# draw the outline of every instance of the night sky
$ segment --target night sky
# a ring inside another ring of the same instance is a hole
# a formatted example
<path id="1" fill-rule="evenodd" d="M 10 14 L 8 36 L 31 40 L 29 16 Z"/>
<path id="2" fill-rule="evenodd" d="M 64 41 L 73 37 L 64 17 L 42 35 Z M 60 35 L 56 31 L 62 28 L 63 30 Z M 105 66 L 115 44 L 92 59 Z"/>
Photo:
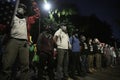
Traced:
<path id="1" fill-rule="evenodd" d="M 120 1 L 118 0 L 58 0 L 61 1 L 71 3 L 76 5 L 79 11 L 79 14 L 83 16 L 89 16 L 93 14 L 95 14 L 100 20 L 104 22 L 104 21 L 109 22 L 107 23 L 111 25 L 111 28 L 113 32 L 112 35 L 113 33 L 114 38 L 119 39 L 120 42 L 120 26 L 117 25 L 116 20 L 119 19 L 120 21 Z"/>

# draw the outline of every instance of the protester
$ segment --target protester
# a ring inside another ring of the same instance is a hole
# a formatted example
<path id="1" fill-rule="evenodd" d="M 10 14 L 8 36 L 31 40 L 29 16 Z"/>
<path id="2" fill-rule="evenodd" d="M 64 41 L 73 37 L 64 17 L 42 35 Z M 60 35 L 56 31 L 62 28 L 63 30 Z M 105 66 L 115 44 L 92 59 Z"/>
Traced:
<path id="1" fill-rule="evenodd" d="M 89 72 L 92 73 L 94 72 L 94 59 L 93 46 L 93 42 L 91 38 L 88 40 L 88 64 Z"/>
<path id="2" fill-rule="evenodd" d="M 51 33 L 51 29 L 49 25 L 48 26 L 47 25 L 42 33 L 40 33 L 40 34 L 37 41 L 37 48 L 38 52 L 37 53 L 39 56 L 38 73 L 38 80 L 44 80 L 44 76 L 43 78 L 44 74 L 44 72 L 47 71 L 47 75 L 49 76 L 49 80 L 53 80 L 54 78 L 54 72 L 53 71 L 54 67 L 53 60 L 53 56 L 54 46 L 53 37 Z M 47 67 L 47 69 L 44 68 Z"/>
<path id="3" fill-rule="evenodd" d="M 99 42 L 98 38 L 94 38 L 93 49 L 95 56 L 95 67 L 99 72 L 101 70 L 102 66 L 101 61 L 101 57 L 102 55 L 100 51 L 100 46 L 101 48 L 100 41 Z"/>
<path id="4" fill-rule="evenodd" d="M 70 61 L 69 59 L 70 63 L 69 61 L 70 65 L 70 72 L 71 70 L 70 75 L 74 80 L 76 75 L 76 70 L 79 75 L 80 73 L 80 42 L 79 37 L 77 33 L 73 33 L 73 34 L 70 38 L 71 47 L 73 48 L 71 48 Z"/>
<path id="5" fill-rule="evenodd" d="M 58 80 L 62 80 L 63 77 L 64 79 L 69 77 L 68 72 L 68 67 L 69 59 L 69 55 L 68 50 L 70 49 L 71 45 L 70 46 L 69 36 L 67 32 L 67 26 L 65 24 L 61 24 L 59 30 L 56 31 L 54 35 L 53 39 L 57 46 L 57 54 L 58 52 L 57 57 L 57 66 L 56 79 Z"/>
<path id="6" fill-rule="evenodd" d="M 80 55 L 81 67 L 81 72 L 80 76 L 84 77 L 88 74 L 86 73 L 89 72 L 88 67 L 88 59 L 87 61 L 88 55 L 87 57 L 88 53 L 88 46 L 86 41 L 86 37 L 83 35 L 80 36 L 81 44 L 80 43 L 81 47 L 81 51 Z"/>
<path id="7" fill-rule="evenodd" d="M 25 4 L 21 3 L 20 3 L 17 9 L 16 14 L 14 17 L 13 21 L 13 25 L 12 26 L 9 35 L 10 33 L 9 37 L 10 36 L 8 41 L 5 46 L 6 46 L 5 49 L 5 53 L 3 54 L 2 61 L 3 67 L 2 72 L 0 76 L 1 80 L 10 80 L 11 78 L 12 69 L 13 65 L 16 61 L 17 60 L 19 59 L 19 65 L 21 74 L 20 76 L 20 80 L 28 80 L 29 76 L 28 77 L 29 65 L 29 52 L 28 37 L 29 37 L 28 34 L 28 29 L 27 31 L 28 27 L 27 24 L 29 24 L 34 22 L 32 21 L 36 22 L 34 21 L 38 18 L 39 14 L 35 13 L 38 15 L 31 16 L 27 18 L 26 17 L 27 6 Z M 27 21 L 28 19 L 29 23 L 27 23 L 26 19 Z M 16 59 L 17 57 L 18 59 Z"/>

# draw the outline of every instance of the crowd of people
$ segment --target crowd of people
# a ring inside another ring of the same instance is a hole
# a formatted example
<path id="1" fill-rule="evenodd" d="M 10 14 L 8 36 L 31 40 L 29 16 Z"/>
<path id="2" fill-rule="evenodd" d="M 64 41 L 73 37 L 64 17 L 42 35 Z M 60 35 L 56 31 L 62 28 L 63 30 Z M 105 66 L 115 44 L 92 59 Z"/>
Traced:
<path id="1" fill-rule="evenodd" d="M 38 17 L 40 16 L 39 11 L 36 7 L 35 3 L 33 4 L 34 6 L 33 7 L 36 13 L 34 16 L 31 16 L 26 19 L 26 16 L 24 15 L 26 11 L 26 7 L 23 3 L 18 6 L 17 13 L 14 18 L 14 23 L 12 29 L 11 27 L 10 37 L 9 41 L 3 47 L 0 42 L 0 58 L 1 62 L 0 66 L 1 68 L 0 79 L 3 80 L 28 80 L 33 79 L 29 75 L 30 71 L 33 71 L 36 76 L 34 76 L 34 79 L 41 80 L 45 80 L 45 75 L 49 76 L 49 80 L 68 80 L 68 78 L 71 78 L 75 80 L 75 76 L 85 77 L 87 74 L 91 74 L 100 71 L 109 67 L 113 68 L 115 66 L 120 63 L 120 49 L 117 50 L 114 46 L 108 44 L 100 41 L 99 40 L 98 38 L 90 38 L 80 33 L 75 31 L 70 36 L 67 30 L 68 29 L 67 25 L 62 23 L 59 25 L 59 29 L 53 34 L 52 33 L 50 25 L 47 25 L 44 30 L 40 33 L 39 34 L 37 42 L 35 43 L 32 42 L 32 38 L 29 33 L 31 28 L 30 24 L 33 24 Z M 20 73 L 20 77 L 16 79 L 18 72 Z M 27 21 L 28 19 L 29 23 L 27 23 Z M 28 24 L 29 28 L 26 26 Z"/>
<path id="2" fill-rule="evenodd" d="M 118 64 L 120 64 L 119 60 L 118 60 L 120 57 L 120 50 L 116 51 L 115 47 L 110 45 L 106 43 L 100 42 L 98 38 L 93 38 L 95 39 L 89 38 L 85 37 L 87 36 L 82 35 L 77 32 L 73 32 L 72 35 L 69 36 L 67 32 L 67 28 L 68 28 L 65 24 L 61 24 L 59 29 L 53 34 L 52 34 L 50 25 L 49 27 L 48 25 L 39 35 L 38 39 L 36 43 L 34 43 L 32 42 L 32 38 L 31 36 L 30 41 L 31 43 L 28 45 L 27 52 L 23 53 L 25 51 L 20 49 L 22 49 L 21 47 L 19 50 L 19 45 L 20 47 L 23 43 L 23 47 L 27 48 L 23 42 L 26 42 L 26 39 L 25 41 L 21 39 L 11 38 L 11 41 L 12 41 L 12 39 L 14 44 L 11 44 L 11 47 L 4 47 L 4 49 L 3 50 L 1 45 L 1 53 L 3 53 L 1 58 L 3 59 L 2 64 L 3 67 L 1 71 L 4 71 L 4 77 L 2 76 L 4 79 L 2 80 L 9 80 L 8 78 L 8 74 L 10 75 L 10 66 L 12 69 L 12 66 L 13 62 L 16 62 L 17 63 L 13 64 L 18 66 L 13 67 L 17 69 L 13 69 L 14 71 L 15 72 L 20 71 L 20 74 L 24 74 L 20 77 L 22 80 L 29 80 L 30 76 L 29 77 L 28 75 L 26 79 L 24 79 L 26 76 L 25 75 L 29 74 L 29 71 L 34 71 L 34 74 L 36 74 L 36 79 L 39 80 L 45 80 L 45 75 L 49 76 L 49 80 L 66 80 L 69 78 L 75 79 L 75 75 L 76 76 L 84 77 L 88 75 L 86 74 L 91 74 L 96 72 L 104 70 L 110 67 L 113 68 Z M 18 62 L 15 61 L 18 54 L 20 57 L 19 59 L 23 61 Z M 8 58 L 4 55 L 7 54 L 6 52 L 6 49 L 10 51 L 9 52 Z M 22 66 L 21 68 L 19 65 L 24 63 L 26 67 Z M 38 59 L 34 60 L 36 55 Z M 12 63 L 7 63 L 12 60 L 13 61 Z M 21 41 L 17 43 L 14 42 L 20 41 L 19 40 Z M 27 64 L 25 64 L 26 62 L 26 58 L 27 60 Z M 28 72 L 26 72 L 22 71 L 24 70 Z M 16 53 L 13 52 L 15 50 Z M 11 42 L 10 42 L 8 43 L 10 44 Z M 24 56 L 21 55 L 24 54 Z M 10 65 L 7 64 L 12 64 Z M 6 65 L 8 66 L 7 68 Z M 25 77 L 23 78 L 24 75 Z M 13 51 L 12 49 L 13 47 Z"/>

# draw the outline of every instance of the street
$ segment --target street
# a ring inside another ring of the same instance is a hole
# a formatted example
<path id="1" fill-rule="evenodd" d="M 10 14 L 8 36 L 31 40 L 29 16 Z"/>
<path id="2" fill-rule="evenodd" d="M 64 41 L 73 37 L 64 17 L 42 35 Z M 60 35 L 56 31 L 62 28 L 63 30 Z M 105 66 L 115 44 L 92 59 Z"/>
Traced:
<path id="1" fill-rule="evenodd" d="M 76 80 L 120 80 L 120 65 L 115 67 L 114 68 L 110 68 L 102 70 L 103 71 L 96 72 L 93 74 L 88 74 L 88 76 L 84 77 L 85 78 L 79 77 L 80 78 Z"/>

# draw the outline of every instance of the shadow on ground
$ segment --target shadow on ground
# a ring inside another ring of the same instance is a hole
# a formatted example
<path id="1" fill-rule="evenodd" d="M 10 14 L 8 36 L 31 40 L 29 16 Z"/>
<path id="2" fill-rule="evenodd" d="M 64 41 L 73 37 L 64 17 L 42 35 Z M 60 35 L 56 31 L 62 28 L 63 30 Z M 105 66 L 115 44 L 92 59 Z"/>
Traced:
<path id="1" fill-rule="evenodd" d="M 100 71 L 96 72 L 92 74 L 88 74 L 88 76 L 84 77 L 76 77 L 78 78 L 74 80 L 120 80 L 120 65 L 113 68 L 110 68 L 104 69 Z M 70 78 L 69 80 L 71 80 Z"/>

